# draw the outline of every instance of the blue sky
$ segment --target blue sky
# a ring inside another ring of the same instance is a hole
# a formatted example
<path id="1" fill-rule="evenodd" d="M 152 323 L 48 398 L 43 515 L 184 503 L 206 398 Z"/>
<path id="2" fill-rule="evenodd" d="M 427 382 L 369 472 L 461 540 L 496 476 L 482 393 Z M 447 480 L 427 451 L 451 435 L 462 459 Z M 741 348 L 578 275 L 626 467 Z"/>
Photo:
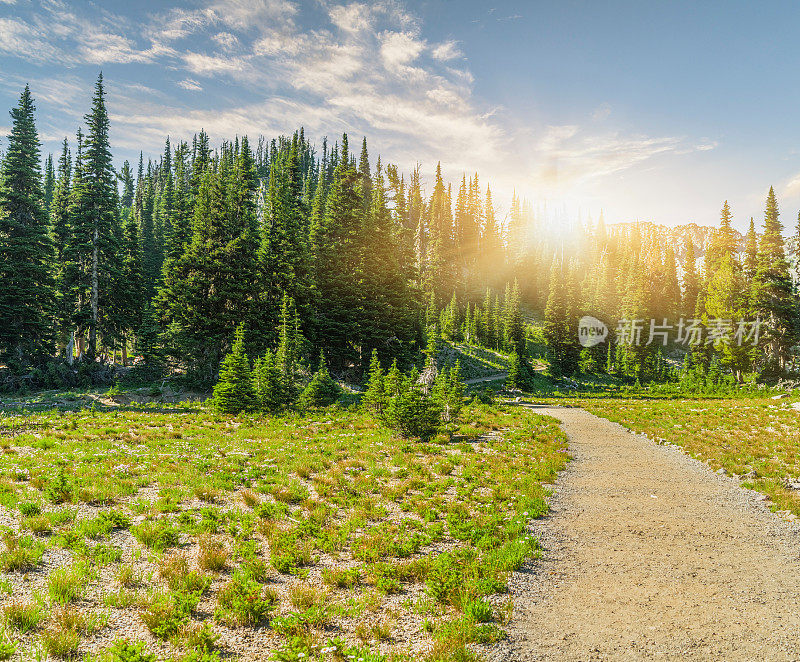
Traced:
<path id="1" fill-rule="evenodd" d="M 47 150 L 55 151 L 64 135 L 72 137 L 89 104 L 94 80 L 101 68 L 106 79 L 115 156 L 133 160 L 140 149 L 155 157 L 168 133 L 174 142 L 204 127 L 217 140 L 239 134 L 274 136 L 302 126 L 316 140 L 346 131 L 353 136 L 367 135 L 373 153 L 408 170 L 418 161 L 429 176 L 439 159 L 452 180 L 477 169 L 506 207 L 512 189 L 552 210 L 596 218 L 602 207 L 608 221 L 651 220 L 661 223 L 716 224 L 723 199 L 730 200 L 738 227 L 744 228 L 751 215 L 760 220 L 767 188 L 775 185 L 786 226 L 794 227 L 800 205 L 800 88 L 794 81 L 800 58 L 796 44 L 800 5 L 792 2 L 499 2 L 494 4 L 469 0 L 347 2 L 320 0 L 188 0 L 184 2 L 0 0 L 0 108 L 10 108 L 28 81 L 37 100 L 39 125 Z M 9 119 L 0 115 L 0 136 L 7 134 Z"/>

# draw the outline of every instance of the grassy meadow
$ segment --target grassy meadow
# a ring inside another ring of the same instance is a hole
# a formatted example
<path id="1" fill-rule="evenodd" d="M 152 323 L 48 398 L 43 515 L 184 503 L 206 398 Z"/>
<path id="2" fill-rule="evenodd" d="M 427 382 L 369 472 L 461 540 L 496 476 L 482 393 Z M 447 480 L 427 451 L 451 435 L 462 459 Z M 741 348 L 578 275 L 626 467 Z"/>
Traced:
<path id="1" fill-rule="evenodd" d="M 198 403 L 77 407 L 82 397 L 50 394 L 39 405 L 59 401 L 67 407 L 27 411 L 11 406 L 0 415 L 0 657 L 24 660 L 72 658 L 106 662 L 160 660 L 209 661 L 219 659 L 329 660 L 476 660 L 473 644 L 498 641 L 513 608 L 505 592 L 507 575 L 537 553 L 537 542 L 527 534 L 527 523 L 546 513 L 546 485 L 567 462 L 566 439 L 554 420 L 518 407 L 469 404 L 462 413 L 462 424 L 453 437 L 441 435 L 427 444 L 401 439 L 352 408 L 336 408 L 281 418 L 219 416 Z"/>

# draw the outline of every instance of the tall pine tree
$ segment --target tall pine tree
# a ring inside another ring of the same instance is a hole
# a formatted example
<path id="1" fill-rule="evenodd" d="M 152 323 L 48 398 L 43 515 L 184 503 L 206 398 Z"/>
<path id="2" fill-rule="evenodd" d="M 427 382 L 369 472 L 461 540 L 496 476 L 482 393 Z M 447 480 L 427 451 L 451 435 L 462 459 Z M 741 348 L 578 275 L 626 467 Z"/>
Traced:
<path id="1" fill-rule="evenodd" d="M 16 107 L 11 110 L 12 127 L 0 177 L 0 354 L 11 368 L 24 369 L 47 358 L 50 350 L 52 337 L 51 320 L 54 294 L 51 267 L 53 252 L 48 230 L 48 221 L 44 206 L 44 194 L 40 169 L 40 144 L 35 125 L 35 105 L 28 86 L 26 86 Z"/>

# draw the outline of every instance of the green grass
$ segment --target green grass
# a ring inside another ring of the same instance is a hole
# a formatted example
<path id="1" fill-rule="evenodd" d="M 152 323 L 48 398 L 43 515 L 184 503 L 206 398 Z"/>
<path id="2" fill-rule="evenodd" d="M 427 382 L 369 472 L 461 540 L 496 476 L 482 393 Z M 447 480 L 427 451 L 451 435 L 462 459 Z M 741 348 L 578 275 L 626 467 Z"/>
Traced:
<path id="1" fill-rule="evenodd" d="M 52 655 L 69 655 L 76 644 L 101 659 L 114 659 L 94 635 L 104 624 L 82 627 L 75 618 L 57 620 L 54 614 L 79 607 L 82 613 L 105 613 L 112 628 L 117 618 L 138 618 L 175 660 L 202 649 L 224 650 L 229 629 L 255 628 L 248 637 L 261 638 L 265 658 L 310 659 L 319 646 L 377 661 L 393 650 L 396 661 L 426 617 L 438 619 L 428 635 L 433 647 L 457 658 L 472 641 L 490 641 L 501 627 L 484 598 L 505 589 L 508 574 L 537 553 L 535 543 L 527 539 L 527 522 L 546 513 L 546 485 L 567 462 L 565 437 L 554 420 L 518 408 L 473 404 L 466 406 L 454 438 L 442 435 L 427 443 L 399 438 L 359 411 L 337 408 L 278 418 L 220 416 L 195 405 L 176 405 L 169 411 L 132 405 L 107 410 L 45 411 L 0 414 L 0 496 L 0 509 L 24 529 L 22 535 L 6 532 L 0 557 L 1 581 L 13 578 L 11 573 L 39 571 L 46 547 L 58 548 L 60 567 L 48 571 L 43 584 L 53 615 L 37 602 L 0 594 L 12 643 L 19 644 L 26 627 Z"/>
<path id="2" fill-rule="evenodd" d="M 34 600 L 24 602 L 13 599 L 4 605 L 3 610 L 3 617 L 6 625 L 15 630 L 24 634 L 36 630 L 47 615 L 46 609 L 43 604 Z"/>

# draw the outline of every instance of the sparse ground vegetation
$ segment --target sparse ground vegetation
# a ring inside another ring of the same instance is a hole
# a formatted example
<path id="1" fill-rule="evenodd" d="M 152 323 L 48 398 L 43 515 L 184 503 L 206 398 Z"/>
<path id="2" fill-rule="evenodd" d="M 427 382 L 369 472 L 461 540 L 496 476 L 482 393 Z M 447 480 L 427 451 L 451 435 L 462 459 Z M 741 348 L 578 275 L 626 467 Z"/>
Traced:
<path id="1" fill-rule="evenodd" d="M 477 399 L 463 408 L 461 420 L 426 443 L 396 435 L 356 409 L 331 408 L 277 418 L 221 415 L 192 403 L 173 405 L 168 412 L 153 406 L 5 413 L 0 420 L 0 517 L 2 521 L 1 581 L 11 589 L 0 593 L 7 644 L 13 655 L 45 653 L 54 659 L 90 655 L 92 660 L 212 660 L 232 657 L 286 660 L 340 660 L 352 655 L 368 660 L 475 659 L 473 644 L 502 638 L 505 608 L 495 596 L 506 591 L 508 574 L 537 553 L 537 543 L 527 533 L 527 522 L 546 513 L 545 486 L 567 462 L 565 437 L 554 420 L 518 408 L 480 404 Z"/>

